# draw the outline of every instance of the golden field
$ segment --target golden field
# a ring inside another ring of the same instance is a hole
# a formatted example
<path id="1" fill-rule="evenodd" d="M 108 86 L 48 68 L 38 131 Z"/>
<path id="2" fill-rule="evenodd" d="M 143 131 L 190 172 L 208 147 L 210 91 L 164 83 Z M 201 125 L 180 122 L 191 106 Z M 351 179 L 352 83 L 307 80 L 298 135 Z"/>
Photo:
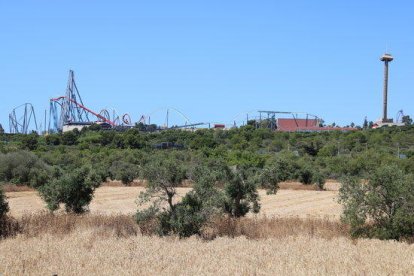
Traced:
<path id="1" fill-rule="evenodd" d="M 290 217 L 294 216 L 305 217 L 328 217 L 334 219 L 339 219 L 341 211 L 341 207 L 337 202 L 337 191 L 328 190 L 326 191 L 304 190 L 299 190 L 297 184 L 293 183 L 284 186 L 285 188 L 278 191 L 276 195 L 266 195 L 265 191 L 260 191 L 261 201 L 262 206 L 261 211 L 261 215 L 271 216 Z M 144 191 L 144 187 L 104 186 L 97 189 L 90 205 L 90 210 L 92 214 L 132 214 L 136 212 L 137 208 L 136 200 L 140 191 Z M 45 204 L 35 191 L 24 191 L 20 192 L 10 192 L 6 193 L 10 207 L 10 214 L 15 217 L 19 217 L 25 213 L 34 213 L 45 209 Z M 190 188 L 178 188 L 178 193 L 181 197 L 190 190 Z M 335 187 L 335 184 L 331 184 L 326 187 Z M 289 185 L 293 189 L 288 189 Z"/>
<path id="2" fill-rule="evenodd" d="M 206 242 L 196 238 L 185 239 L 133 236 L 126 238 L 120 238 L 110 235 L 103 237 L 92 230 L 83 229 L 62 236 L 50 234 L 32 238 L 19 237 L 0 241 L 0 271 L 5 275 L 98 275 L 412 275 L 414 264 L 414 246 L 390 241 L 366 240 L 353 241 L 346 238 L 336 238 L 329 240 L 323 238 L 304 236 L 287 237 L 282 239 L 267 239 L 253 240 L 242 237 L 232 238 L 218 238 L 212 241 Z"/>
<path id="3" fill-rule="evenodd" d="M 0 241 L 0 275 L 191 275 L 413 275 L 414 261 L 414 244 L 398 242 L 361 239 L 354 240 L 349 237 L 347 228 L 338 221 L 342 207 L 336 202 L 337 192 L 336 185 L 328 185 L 328 191 L 305 190 L 295 184 L 284 184 L 285 186 L 275 195 L 266 195 L 264 191 L 260 191 L 262 210 L 258 216 L 252 216 L 236 221 L 216 221 L 202 230 L 204 239 L 194 237 L 181 240 L 175 237 L 165 238 L 142 236 L 132 216 L 137 207 L 135 201 L 142 187 L 128 187 L 104 186 L 97 189 L 88 214 L 80 216 L 61 213 L 54 216 L 44 211 L 44 204 L 34 191 L 6 192 L 12 214 L 19 222 L 21 229 L 18 235 Z M 190 190 L 181 187 L 178 191 L 181 196 Z"/>

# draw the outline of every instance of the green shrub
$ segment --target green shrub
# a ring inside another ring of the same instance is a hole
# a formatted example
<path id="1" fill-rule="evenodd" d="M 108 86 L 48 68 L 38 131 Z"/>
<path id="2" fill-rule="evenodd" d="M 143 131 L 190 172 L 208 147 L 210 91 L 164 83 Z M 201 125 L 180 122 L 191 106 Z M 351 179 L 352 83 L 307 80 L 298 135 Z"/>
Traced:
<path id="1" fill-rule="evenodd" d="M 80 213 L 87 211 L 87 207 L 92 199 L 94 191 L 99 185 L 101 180 L 100 176 L 93 171 L 92 168 L 86 166 L 69 173 L 65 173 L 61 176 L 40 187 L 39 190 L 41 196 L 47 204 L 47 207 L 52 211 L 58 210 L 60 203 L 64 204 L 67 212 Z"/>
<path id="2" fill-rule="evenodd" d="M 173 210 L 160 210 L 153 206 L 145 210 L 137 212 L 136 217 L 138 225 L 142 233 L 151 235 L 155 233 L 161 236 L 167 236 L 165 235 L 175 234 L 182 238 L 200 234 L 202 226 L 203 226 L 207 219 L 207 212 L 203 212 L 203 206 L 202 201 L 199 200 L 195 194 L 191 192 L 184 196 L 181 202 L 175 205 Z"/>
<path id="3" fill-rule="evenodd" d="M 171 229 L 181 237 L 189 237 L 193 235 L 199 235 L 201 228 L 205 222 L 207 218 L 207 213 L 203 211 L 203 202 L 198 198 L 196 194 L 192 193 L 188 193 L 176 207 L 170 218 Z"/>
<path id="4" fill-rule="evenodd" d="M 11 182 L 17 184 L 23 184 L 30 185 L 33 187 L 37 187 L 47 182 L 49 177 L 51 168 L 47 165 L 34 154 L 30 152 L 24 151 L 19 151 L 6 154 L 0 154 L 0 181 Z"/>
<path id="5" fill-rule="evenodd" d="M 78 143 L 78 132 L 76 128 L 74 131 L 70 131 L 63 133 L 61 137 L 61 141 L 63 145 L 74 145 Z"/>
<path id="6" fill-rule="evenodd" d="M 398 239 L 412 237 L 414 236 L 414 179 L 413 175 L 407 175 L 395 165 L 384 165 L 373 171 L 367 182 L 363 182 L 355 178 L 347 177 L 342 181 L 342 186 L 340 190 L 339 199 L 345 208 L 342 216 L 342 220 L 351 226 L 351 234 L 355 236 L 362 236 L 373 237 L 383 239 Z"/>
<path id="7" fill-rule="evenodd" d="M 324 174 L 320 171 L 319 170 L 315 170 L 312 177 L 312 181 L 319 189 L 320 190 L 324 190 L 325 188 L 326 178 Z"/>
<path id="8" fill-rule="evenodd" d="M 236 218 L 244 216 L 250 211 L 252 211 L 257 214 L 260 210 L 259 197 L 257 190 L 257 183 L 255 178 L 251 177 L 252 174 L 250 173 L 248 168 L 234 167 L 225 186 L 224 192 L 225 196 L 224 211 L 232 217 L 236 217 Z"/>
<path id="9" fill-rule="evenodd" d="M 8 210 L 9 212 L 9 207 L 4 194 L 1 185 L 0 187 L 0 239 L 5 237 L 14 236 L 19 233 L 20 229 L 20 225 L 19 224 L 16 220 L 9 216 L 7 216 Z"/>
<path id="10" fill-rule="evenodd" d="M 61 142 L 61 136 L 58 134 L 49 134 L 45 136 L 45 141 L 47 145 L 53 145 L 55 146 L 60 144 Z"/>
<path id="11" fill-rule="evenodd" d="M 313 180 L 314 171 L 313 171 L 311 167 L 305 165 L 305 166 L 302 167 L 299 172 L 299 181 L 303 184 L 308 185 L 312 184 Z"/>
<path id="12" fill-rule="evenodd" d="M 203 226 L 213 214 L 220 213 L 224 202 L 224 194 L 213 186 L 217 181 L 222 180 L 223 174 L 221 170 L 212 171 L 202 166 L 196 166 L 190 174 L 194 183 L 193 190 L 186 194 L 182 199 L 180 203 L 172 203 L 173 189 L 175 183 L 183 177 L 180 171 L 168 166 L 168 162 L 163 164 L 168 168 L 164 171 L 159 173 L 157 177 L 153 176 L 149 188 L 150 193 L 144 193 L 140 194 L 140 201 L 146 202 L 148 198 L 162 196 L 163 200 L 169 203 L 169 209 L 161 209 L 159 205 L 160 201 L 154 201 L 152 206 L 144 210 L 139 210 L 136 215 L 137 222 L 143 234 L 152 234 L 156 233 L 161 236 L 175 234 L 181 237 L 188 237 L 194 235 L 199 235 Z M 213 164 L 216 168 L 217 163 Z"/>
<path id="13" fill-rule="evenodd" d="M 258 182 L 260 183 L 261 187 L 266 189 L 268 194 L 276 194 L 279 187 L 279 182 L 286 181 L 290 179 L 295 179 L 295 173 L 297 169 L 297 165 L 295 161 L 289 155 L 285 154 L 277 158 L 273 158 L 269 160 L 263 169 L 259 172 Z"/>
<path id="14" fill-rule="evenodd" d="M 133 182 L 133 181 L 138 175 L 138 169 L 136 165 L 127 162 L 121 161 L 114 161 L 109 169 L 110 176 L 112 180 L 116 179 L 117 180 L 121 180 L 123 184 L 128 185 Z"/>
<path id="15" fill-rule="evenodd" d="M 138 210 L 135 216 L 136 221 L 140 230 L 141 234 L 146 235 L 160 234 L 160 225 L 158 216 L 159 212 L 159 209 L 154 206 L 150 206 L 149 208 L 142 210 Z"/>
<path id="16" fill-rule="evenodd" d="M 8 201 L 7 203 L 4 193 L 0 186 L 0 220 L 1 220 L 5 217 L 6 213 L 9 211 Z"/>
<path id="17" fill-rule="evenodd" d="M 22 148 L 25 149 L 29 150 L 33 150 L 37 149 L 38 145 L 38 139 L 39 135 L 35 132 L 30 134 L 22 136 L 22 141 L 21 139 L 22 144 Z"/>

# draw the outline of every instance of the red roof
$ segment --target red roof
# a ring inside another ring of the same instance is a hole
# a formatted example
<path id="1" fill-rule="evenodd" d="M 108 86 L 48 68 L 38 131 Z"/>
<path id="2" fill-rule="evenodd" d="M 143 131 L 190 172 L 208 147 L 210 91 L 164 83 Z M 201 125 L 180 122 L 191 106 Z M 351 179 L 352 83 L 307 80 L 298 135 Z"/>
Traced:
<path id="1" fill-rule="evenodd" d="M 295 119 L 279 118 L 277 121 L 277 129 L 280 131 L 291 131 L 310 130 L 314 130 L 315 128 L 319 128 L 319 120 L 314 118 L 310 119 Z"/>
<path id="2" fill-rule="evenodd" d="M 305 132 L 307 131 L 311 132 L 324 131 L 352 131 L 357 130 L 356 128 L 346 127 L 320 127 L 319 124 L 319 120 L 314 118 L 310 119 L 295 119 L 279 118 L 281 119 L 277 119 L 277 130 L 279 131 L 292 132 L 297 131 L 301 131 Z"/>

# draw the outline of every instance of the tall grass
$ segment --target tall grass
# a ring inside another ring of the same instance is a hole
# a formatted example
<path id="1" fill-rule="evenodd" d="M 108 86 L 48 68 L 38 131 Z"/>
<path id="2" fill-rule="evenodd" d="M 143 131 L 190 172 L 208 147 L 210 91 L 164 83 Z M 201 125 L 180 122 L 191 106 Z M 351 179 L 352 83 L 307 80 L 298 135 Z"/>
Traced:
<path id="1" fill-rule="evenodd" d="M 328 219 L 324 219 L 308 218 L 304 219 L 292 217 L 293 218 L 279 218 L 275 217 L 267 218 L 268 217 L 234 219 L 225 217 L 220 217 L 211 221 L 203 230 L 203 237 L 208 239 L 225 236 L 232 237 L 244 236 L 248 238 L 255 239 L 282 238 L 293 236 L 299 236 L 304 235 L 312 237 L 318 237 L 326 239 L 330 239 L 338 237 L 348 237 L 348 227 L 337 221 L 333 221 Z"/>
<path id="2" fill-rule="evenodd" d="M 238 220 L 223 218 L 215 218 L 203 229 L 202 238 L 180 239 L 176 237 L 161 238 L 141 235 L 133 216 L 121 215 L 90 215 L 52 214 L 46 212 L 26 215 L 17 220 L 9 220 L 15 228 L 9 228 L 9 237 L 0 241 L 0 274 L 9 275 L 193 275 L 343 275 L 411 275 L 414 257 L 414 245 L 390 241 L 368 240 L 352 240 L 348 237 L 347 228 L 338 222 L 326 219 L 274 218 L 245 218 Z"/>
<path id="3" fill-rule="evenodd" d="M 61 236 L 48 233 L 38 237 L 28 238 L 21 236 L 0 241 L 0 274 L 7 275 L 169 275 L 412 275 L 414 255 L 414 247 L 405 243 L 374 240 L 359 240 L 355 241 L 341 237 L 329 240 L 303 235 L 291 237 L 252 240 L 242 237 L 230 238 L 224 237 L 208 242 L 194 238 L 185 239 L 149 237 L 140 235 L 123 238 L 118 238 L 113 234 L 103 237 L 91 229 L 77 228 L 70 233 Z"/>
<path id="4" fill-rule="evenodd" d="M 226 217 L 219 217 L 212 220 L 203 228 L 201 237 L 208 240 L 224 236 L 233 237 L 244 236 L 251 239 L 284 238 L 283 237 L 304 235 L 312 237 L 319 237 L 327 239 L 331 239 L 337 237 L 348 237 L 348 228 L 339 222 L 326 219 L 318 219 L 310 218 L 306 219 L 294 218 L 265 218 L 267 217 L 234 219 Z M 54 214 L 47 212 L 42 212 L 35 214 L 26 214 L 16 221 L 9 218 L 7 236 L 14 236 L 18 234 L 30 238 L 50 234 L 60 236 L 67 235 L 79 229 L 88 229 L 93 231 L 99 235 L 107 236 L 122 237 L 124 238 L 141 234 L 133 216 L 124 215 L 120 214 L 116 215 L 102 215 L 88 214 L 84 215 L 64 214 Z M 144 235 L 154 235 L 155 232 L 147 231 Z"/>

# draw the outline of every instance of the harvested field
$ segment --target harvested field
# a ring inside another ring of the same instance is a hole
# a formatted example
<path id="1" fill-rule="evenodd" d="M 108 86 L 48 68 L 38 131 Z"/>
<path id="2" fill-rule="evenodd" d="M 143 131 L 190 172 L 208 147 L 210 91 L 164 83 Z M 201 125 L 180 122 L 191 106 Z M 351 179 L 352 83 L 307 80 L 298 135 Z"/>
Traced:
<path id="1" fill-rule="evenodd" d="M 266 191 L 260 191 L 261 201 L 262 207 L 261 214 L 268 216 L 291 217 L 327 217 L 333 219 L 339 219 L 342 207 L 336 202 L 337 191 L 317 191 L 281 189 L 276 195 L 266 195 Z M 135 213 L 137 207 L 136 200 L 140 191 L 143 191 L 144 187 L 111 187 L 105 186 L 97 189 L 93 200 L 90 206 L 91 213 L 112 214 L 130 214 Z M 14 192 L 6 193 L 10 207 L 10 214 L 15 217 L 19 217 L 26 213 L 32 213 L 44 210 L 44 203 L 35 191 L 27 191 L 23 192 Z M 179 188 L 178 190 L 180 197 L 188 192 L 191 188 Z"/>
<path id="2" fill-rule="evenodd" d="M 329 240 L 322 238 L 303 235 L 290 237 L 253 240 L 244 237 L 232 238 L 220 238 L 207 242 L 196 238 L 184 239 L 135 236 L 120 238 L 113 235 L 102 236 L 92 229 L 80 228 L 66 235 L 47 234 L 31 238 L 21 236 L 0 241 L 0 273 L 7 275 L 139 275 L 411 275 L 414 262 L 414 245 L 390 241 L 368 240 L 353 241 L 342 237 Z"/>
<path id="3" fill-rule="evenodd" d="M 305 213 L 316 213 L 317 207 L 327 213 L 337 192 L 326 191 L 280 190 L 276 196 L 268 196 L 262 191 L 263 214 L 274 213 L 276 217 L 259 216 L 237 220 L 215 220 L 204 228 L 202 236 L 208 239 L 216 238 L 210 241 L 195 237 L 180 240 L 174 237 L 163 238 L 142 236 L 132 216 L 119 215 L 104 215 L 95 213 L 134 213 L 136 206 L 134 201 L 141 187 L 103 187 L 97 190 L 90 214 L 83 215 L 61 214 L 54 215 L 46 212 L 29 216 L 30 206 L 38 206 L 31 211 L 42 210 L 43 202 L 34 192 L 8 193 L 11 209 L 21 208 L 17 220 L 19 228 L 16 236 L 0 240 L 0 275 L 7 275 L 208 275 L 381 275 L 410 275 L 414 264 L 414 244 L 364 239 L 353 240 L 349 238 L 347 227 L 335 220 L 311 218 L 298 218 Z M 180 195 L 184 194 L 189 189 L 180 189 Z"/>

